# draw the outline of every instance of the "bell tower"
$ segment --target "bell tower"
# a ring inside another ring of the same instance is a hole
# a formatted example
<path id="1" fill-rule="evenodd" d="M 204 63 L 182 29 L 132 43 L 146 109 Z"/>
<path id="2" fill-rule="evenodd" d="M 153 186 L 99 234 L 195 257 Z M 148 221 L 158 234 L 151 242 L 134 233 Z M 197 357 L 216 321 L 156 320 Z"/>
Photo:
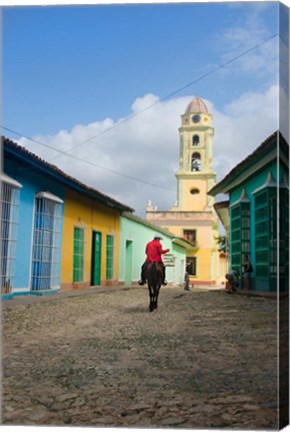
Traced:
<path id="1" fill-rule="evenodd" d="M 212 116 L 208 111 L 206 104 L 196 96 L 186 107 L 185 113 L 181 115 L 181 125 L 179 129 L 179 163 L 176 175 L 177 183 L 177 201 L 171 209 L 166 211 L 159 211 L 150 201 L 146 210 L 146 220 L 167 229 L 178 237 L 185 238 L 189 243 L 186 253 L 186 260 L 184 270 L 187 269 L 191 279 L 194 283 L 208 285 L 216 284 L 221 277 L 220 272 L 218 245 L 216 239 L 219 235 L 217 218 L 214 209 L 214 198 L 206 194 L 216 183 L 216 175 L 212 168 L 213 156 L 213 143 L 214 129 L 212 125 Z"/>
<path id="2" fill-rule="evenodd" d="M 213 158 L 212 147 L 214 132 L 212 125 L 212 116 L 208 111 L 207 107 L 203 101 L 198 98 L 194 98 L 188 105 L 185 112 L 181 117 L 181 126 L 179 130 L 180 153 L 179 160 L 179 169 L 176 175 L 177 181 L 177 206 L 174 208 L 178 211 L 208 211 L 212 206 L 214 202 L 212 198 L 207 195 L 207 191 L 213 187 L 216 181 L 216 175 L 212 168 L 212 162 Z"/>

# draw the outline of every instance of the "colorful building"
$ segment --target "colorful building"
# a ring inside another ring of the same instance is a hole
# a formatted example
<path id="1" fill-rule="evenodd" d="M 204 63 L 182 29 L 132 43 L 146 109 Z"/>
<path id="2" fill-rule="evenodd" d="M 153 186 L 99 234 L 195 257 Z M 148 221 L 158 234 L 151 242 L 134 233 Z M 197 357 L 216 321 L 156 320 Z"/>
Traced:
<path id="1" fill-rule="evenodd" d="M 250 279 L 250 289 L 259 292 L 288 291 L 289 275 L 289 147 L 283 136 L 276 131 L 264 141 L 257 149 L 241 162 L 222 180 L 209 191 L 210 196 L 215 196 L 221 193 L 229 195 L 229 200 L 215 205 L 217 212 L 227 231 L 230 251 L 230 267 L 243 273 L 244 254 L 249 255 L 254 270 Z M 242 277 L 240 288 L 244 288 L 244 282 Z"/>
<path id="2" fill-rule="evenodd" d="M 177 237 L 169 231 L 147 221 L 131 213 L 124 213 L 121 217 L 120 261 L 119 278 L 120 283 L 127 285 L 137 282 L 140 278 L 141 267 L 146 258 L 145 251 L 146 244 L 153 239 L 156 233 L 161 235 L 163 241 L 161 241 L 163 249 L 169 249 L 169 252 L 162 258 L 166 268 L 166 278 L 169 284 L 174 286 L 183 285 L 184 281 L 186 257 L 187 249 L 191 248 L 192 244 L 185 239 Z"/>
<path id="3" fill-rule="evenodd" d="M 1 294 L 5 296 L 25 294 L 39 294 L 56 292 L 61 289 L 79 288 L 94 285 L 108 285 L 118 282 L 120 229 L 120 216 L 123 211 L 132 212 L 131 208 L 82 183 L 13 142 L 4 138 L 2 143 L 4 160 L 4 171 L 1 175 Z"/>
<path id="4" fill-rule="evenodd" d="M 216 240 L 218 236 L 218 221 L 213 207 L 214 199 L 206 194 L 216 183 L 216 175 L 212 168 L 213 154 L 213 143 L 214 129 L 212 125 L 212 117 L 205 103 L 200 98 L 194 98 L 188 105 L 184 113 L 181 117 L 181 126 L 179 130 L 180 144 L 179 169 L 176 175 L 177 181 L 177 201 L 175 206 L 167 211 L 160 211 L 149 202 L 146 211 L 147 220 L 169 230 L 178 237 L 183 237 L 192 243 L 191 249 L 187 251 L 186 263 L 192 281 L 198 284 L 214 284 L 219 283 L 221 279 L 219 261 L 218 245 Z"/>

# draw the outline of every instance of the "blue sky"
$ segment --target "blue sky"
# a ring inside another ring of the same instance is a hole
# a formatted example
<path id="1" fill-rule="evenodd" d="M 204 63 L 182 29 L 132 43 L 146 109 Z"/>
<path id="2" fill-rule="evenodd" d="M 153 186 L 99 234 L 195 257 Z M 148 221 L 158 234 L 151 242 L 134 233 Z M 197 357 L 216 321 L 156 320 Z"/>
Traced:
<path id="1" fill-rule="evenodd" d="M 258 43 L 278 32 L 278 7 L 276 2 L 266 6 L 262 3 L 235 5 L 224 3 L 164 4 L 97 6 L 20 7 L 6 8 L 3 12 L 3 68 L 4 102 L 3 122 L 9 127 L 18 129 L 29 135 L 55 133 L 62 128 L 69 129 L 78 123 L 86 124 L 108 116 L 115 120 L 129 114 L 131 105 L 135 99 L 148 93 L 153 93 L 162 98 Z M 216 73 L 177 95 L 186 95 L 190 92 L 199 94 L 206 98 L 214 98 L 217 108 L 221 108 L 236 95 L 269 84 L 261 81 L 260 77 L 249 77 L 238 73 L 233 66 L 228 68 L 232 75 Z M 225 31 L 233 26 L 240 27 L 259 13 L 260 31 L 252 29 L 253 41 L 238 41 L 236 48 Z"/>
<path id="2" fill-rule="evenodd" d="M 66 152 L 86 140 L 91 140 L 73 152 L 74 156 L 98 161 L 99 166 L 91 170 L 85 164 L 69 158 L 4 130 L 3 133 L 43 157 L 80 179 L 131 206 L 141 213 L 150 198 L 162 209 L 173 205 L 176 184 L 174 174 L 178 164 L 178 130 L 180 118 L 189 100 L 197 95 L 205 100 L 214 117 L 213 124 L 216 129 L 215 167 L 219 179 L 277 128 L 278 74 L 278 32 L 279 2 L 237 2 L 233 3 L 203 3 L 100 5 L 90 6 L 4 7 L 2 11 L 3 33 L 3 103 L 2 124 L 6 127 Z M 163 176 L 157 166 L 148 158 L 153 148 L 163 164 Z M 132 181 L 122 177 L 122 173 L 142 181 Z M 229 154 L 234 141 L 239 150 Z M 160 189 L 145 184 L 146 181 L 155 183 Z M 152 105 L 152 109 L 136 114 Z M 229 65 L 219 69 L 225 62 Z M 111 173 L 109 168 L 120 174 Z M 152 170 L 146 171 L 148 164 Z"/>

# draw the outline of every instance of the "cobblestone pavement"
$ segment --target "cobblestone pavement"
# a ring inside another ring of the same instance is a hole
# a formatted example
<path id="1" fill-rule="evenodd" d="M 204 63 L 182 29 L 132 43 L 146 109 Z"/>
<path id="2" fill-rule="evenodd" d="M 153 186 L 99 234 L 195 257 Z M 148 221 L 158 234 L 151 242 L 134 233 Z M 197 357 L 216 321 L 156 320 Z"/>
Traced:
<path id="1" fill-rule="evenodd" d="M 151 428 L 162 427 L 184 428 L 277 429 L 276 394 L 277 384 L 276 329 L 276 301 L 268 299 L 230 295 L 223 291 L 197 289 L 187 292 L 180 288 L 161 288 L 158 311 L 148 313 L 148 293 L 146 287 L 133 288 L 119 288 L 93 289 L 77 296 L 59 295 L 38 299 L 34 302 L 15 300 L 4 302 L 2 310 L 2 425 L 67 425 L 82 426 Z"/>

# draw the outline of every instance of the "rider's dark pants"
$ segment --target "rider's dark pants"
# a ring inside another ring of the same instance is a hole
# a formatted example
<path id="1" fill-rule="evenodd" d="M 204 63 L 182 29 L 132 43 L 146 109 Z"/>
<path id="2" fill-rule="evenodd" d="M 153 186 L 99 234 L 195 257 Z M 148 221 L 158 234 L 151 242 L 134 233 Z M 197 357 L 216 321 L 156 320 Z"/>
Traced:
<path id="1" fill-rule="evenodd" d="M 141 280 L 144 281 L 146 280 L 146 276 L 145 271 L 146 273 L 147 262 L 145 261 L 142 266 L 141 269 Z M 163 281 L 164 281 L 166 277 L 165 278 L 166 274 L 166 268 L 163 262 L 161 262 L 163 269 Z"/>

